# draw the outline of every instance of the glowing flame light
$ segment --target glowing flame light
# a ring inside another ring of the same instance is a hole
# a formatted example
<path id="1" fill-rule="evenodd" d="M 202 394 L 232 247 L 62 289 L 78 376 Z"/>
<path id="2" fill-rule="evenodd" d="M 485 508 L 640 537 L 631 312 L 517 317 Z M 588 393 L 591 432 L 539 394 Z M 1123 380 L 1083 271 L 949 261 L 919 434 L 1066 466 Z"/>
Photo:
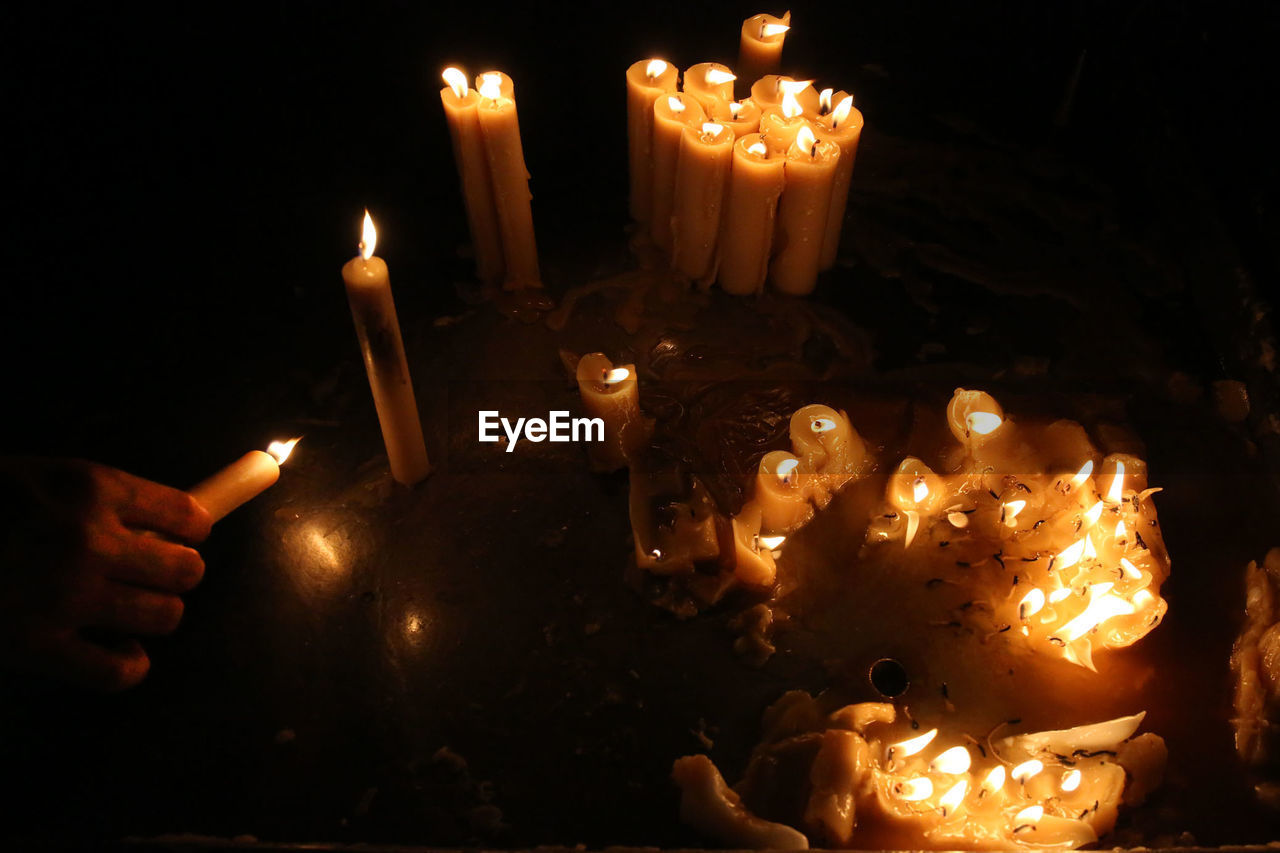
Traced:
<path id="1" fill-rule="evenodd" d="M 958 529 L 962 529 L 967 527 L 969 522 L 968 516 L 964 512 L 954 511 L 947 514 L 947 519 L 952 525 Z"/>
<path id="2" fill-rule="evenodd" d="M 971 764 L 971 755 L 964 746 L 957 746 L 946 750 L 935 757 L 930 766 L 930 771 L 947 774 L 959 774 L 967 772 Z"/>
<path id="3" fill-rule="evenodd" d="M 743 108 L 742 103 L 734 101 L 728 104 L 728 108 L 730 115 L 733 120 L 736 120 L 740 118 Z"/>
<path id="4" fill-rule="evenodd" d="M 629 368 L 622 367 L 620 368 L 615 368 L 605 371 L 603 378 L 604 384 L 614 384 L 626 380 L 631 376 Z"/>
<path id="5" fill-rule="evenodd" d="M 832 113 L 832 129 L 840 128 L 848 119 L 853 109 L 853 96 L 847 95 L 841 100 Z"/>
<path id="6" fill-rule="evenodd" d="M 811 422 L 811 429 L 814 433 L 819 434 L 831 431 L 836 429 L 836 423 L 833 419 L 827 418 L 814 418 Z"/>
<path id="7" fill-rule="evenodd" d="M 914 480 L 912 488 L 914 502 L 919 503 L 929 496 L 930 490 L 925 478 L 920 476 Z"/>
<path id="8" fill-rule="evenodd" d="M 825 88 L 821 90 L 819 97 L 820 113 L 824 115 L 830 112 L 832 108 L 832 101 L 834 94 L 834 88 Z"/>
<path id="9" fill-rule="evenodd" d="M 446 83 L 451 89 L 456 97 L 461 99 L 467 95 L 469 91 L 469 87 L 467 77 L 461 70 L 455 67 L 448 67 L 442 73 L 442 77 Z"/>
<path id="10" fill-rule="evenodd" d="M 997 414 L 986 412 L 973 412 L 967 416 L 966 423 L 969 430 L 980 435 L 989 435 L 1002 425 L 1003 419 Z"/>
<path id="11" fill-rule="evenodd" d="M 1073 769 L 1064 775 L 1060 786 L 1062 791 L 1067 792 L 1072 792 L 1078 789 L 1082 780 L 1082 772 L 1077 769 Z"/>
<path id="12" fill-rule="evenodd" d="M 1076 488 L 1083 484 L 1092 474 L 1094 465 L 1092 460 L 1087 460 L 1073 477 L 1070 482 L 1071 488 Z"/>
<path id="13" fill-rule="evenodd" d="M 1006 771 L 1003 765 L 996 765 L 989 772 L 985 778 L 983 784 L 983 789 L 993 793 L 1000 790 L 1004 786 L 1006 779 Z"/>
<path id="14" fill-rule="evenodd" d="M 359 248 L 362 258 L 367 261 L 373 256 L 376 247 L 377 239 L 377 232 L 370 215 L 366 208 L 364 215 L 362 230 L 362 237 L 359 244 Z"/>
<path id="15" fill-rule="evenodd" d="M 1018 765 L 1011 770 L 1010 775 L 1014 781 L 1025 783 L 1028 780 L 1039 774 L 1044 768 L 1043 763 L 1036 759 L 1032 759 Z"/>
<path id="16" fill-rule="evenodd" d="M 1026 808 L 1020 811 L 1016 814 L 1014 819 L 1016 824 L 1021 825 L 1038 823 L 1044 817 L 1044 810 L 1042 806 L 1034 805 Z"/>
<path id="17" fill-rule="evenodd" d="M 1116 465 L 1116 472 L 1107 494 L 1107 500 L 1113 503 L 1120 503 L 1123 499 L 1123 493 L 1125 473 L 1125 467 L 1124 463 L 1118 461 Z"/>
<path id="18" fill-rule="evenodd" d="M 960 780 L 940 798 L 939 803 L 943 810 L 944 815 L 953 812 L 961 805 L 968 790 L 968 782 L 965 780 Z"/>
<path id="19" fill-rule="evenodd" d="M 1046 601 L 1046 597 L 1043 591 L 1038 588 L 1033 588 L 1024 596 L 1019 605 L 1019 615 L 1020 619 L 1025 621 L 1044 608 Z"/>
<path id="20" fill-rule="evenodd" d="M 702 124 L 701 129 L 704 141 L 712 141 L 721 134 L 724 129 L 723 125 L 713 122 L 706 122 Z"/>
<path id="21" fill-rule="evenodd" d="M 672 95 L 668 97 L 668 106 L 673 113 L 682 113 L 686 108 L 682 98 Z"/>
<path id="22" fill-rule="evenodd" d="M 767 157 L 768 153 L 768 147 L 761 141 L 757 141 L 746 147 L 748 152 L 749 153 L 762 157 Z"/>
<path id="23" fill-rule="evenodd" d="M 707 85 L 714 86 L 722 85 L 733 81 L 737 79 L 733 73 L 724 69 L 710 68 L 705 74 L 705 81 Z"/>
<path id="24" fill-rule="evenodd" d="M 784 93 L 781 104 L 781 110 L 784 117 L 790 120 L 800 117 L 803 113 L 803 108 L 794 92 L 788 89 Z"/>
<path id="25" fill-rule="evenodd" d="M 905 512 L 907 520 L 907 527 L 905 533 L 904 544 L 904 548 L 909 547 L 917 534 L 919 526 L 919 513 L 913 510 L 909 510 Z"/>
<path id="26" fill-rule="evenodd" d="M 791 480 L 791 475 L 795 472 L 799 465 L 799 459 L 785 459 L 776 466 L 775 473 L 779 481 L 784 484 L 790 484 Z"/>
<path id="27" fill-rule="evenodd" d="M 1083 515 L 1083 529 L 1087 530 L 1095 525 L 1099 519 L 1104 508 L 1103 501 L 1098 501 Z"/>
<path id="28" fill-rule="evenodd" d="M 786 535 L 772 535 L 770 536 L 759 536 L 759 543 L 771 550 L 777 550 L 786 540 Z"/>
<path id="29" fill-rule="evenodd" d="M 653 59 L 646 65 L 646 75 L 650 80 L 655 79 L 664 73 L 668 67 L 668 63 L 660 59 Z"/>
<path id="30" fill-rule="evenodd" d="M 1141 571 L 1130 561 L 1126 558 L 1122 557 L 1119 562 L 1126 576 L 1133 579 L 1140 579 L 1142 575 Z"/>
<path id="31" fill-rule="evenodd" d="M 897 792 L 901 799 L 908 801 L 919 801 L 929 798 L 933 793 L 933 783 L 926 777 L 917 777 L 898 784 Z"/>
<path id="32" fill-rule="evenodd" d="M 907 757 L 917 754 L 931 743 L 938 734 L 938 730 L 935 728 L 916 737 L 894 744 L 889 748 L 890 756 Z"/>
<path id="33" fill-rule="evenodd" d="M 488 72 L 480 76 L 480 84 L 478 88 L 481 97 L 492 100 L 496 100 L 502 96 L 501 86 L 502 76 L 495 72 Z"/>
<path id="34" fill-rule="evenodd" d="M 790 29 L 789 25 L 778 23 L 762 23 L 760 34 L 760 38 L 770 38 L 784 34 Z"/>
<path id="35" fill-rule="evenodd" d="M 300 438 L 295 438 L 287 441 L 274 441 L 269 444 L 266 452 L 273 457 L 278 465 L 282 465 L 288 458 Z"/>
<path id="36" fill-rule="evenodd" d="M 1136 611 L 1135 605 L 1110 592 L 1113 586 L 1112 582 L 1090 586 L 1090 603 L 1081 613 L 1057 631 L 1054 635 L 1069 644 L 1086 635 L 1102 622 L 1115 616 L 1130 615 Z"/>
<path id="37" fill-rule="evenodd" d="M 1016 527 L 1016 518 L 1026 505 L 1026 500 L 1016 500 L 1005 504 L 1003 508 L 1005 524 L 1009 527 Z"/>
<path id="38" fill-rule="evenodd" d="M 1084 554 L 1086 545 L 1086 539 L 1082 539 L 1077 541 L 1057 555 L 1056 567 L 1060 569 L 1070 568 L 1080 562 Z"/>
<path id="39" fill-rule="evenodd" d="M 1054 604 L 1061 602 L 1072 595 L 1072 590 L 1069 588 L 1064 588 L 1053 591 L 1048 597 L 1049 603 Z"/>
<path id="40" fill-rule="evenodd" d="M 1133 597 L 1133 602 L 1136 608 L 1142 608 L 1146 606 L 1154 600 L 1153 594 L 1145 588 L 1136 592 Z"/>

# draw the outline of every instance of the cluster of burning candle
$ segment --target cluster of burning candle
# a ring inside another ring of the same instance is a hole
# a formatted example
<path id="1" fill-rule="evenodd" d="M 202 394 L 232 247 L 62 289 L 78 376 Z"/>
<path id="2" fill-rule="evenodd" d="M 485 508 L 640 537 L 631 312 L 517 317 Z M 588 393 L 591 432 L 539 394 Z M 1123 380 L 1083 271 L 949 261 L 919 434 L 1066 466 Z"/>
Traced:
<path id="1" fill-rule="evenodd" d="M 510 77 L 499 71 L 485 72 L 477 76 L 474 89 L 469 86 L 466 73 L 452 66 L 441 73 L 446 85 L 440 93 L 452 141 L 475 257 L 477 276 L 488 286 L 501 282 L 507 290 L 541 286 L 527 170 L 517 116 L 514 85 Z"/>
<path id="2" fill-rule="evenodd" d="M 938 475 L 919 459 L 905 458 L 890 478 L 886 496 L 888 507 L 873 523 L 869 541 L 899 541 L 907 550 L 931 549 L 959 570 L 961 582 L 978 591 L 963 617 L 991 632 L 1010 632 L 1033 649 L 1092 669 L 1095 650 L 1128 646 L 1150 632 L 1161 620 L 1168 606 L 1158 592 L 1170 569 L 1151 496 L 1160 489 L 1147 487 L 1145 463 L 1125 453 L 1106 456 L 1099 466 L 1091 456 L 1068 470 L 1054 470 L 1025 457 L 1029 447 L 1075 446 L 1080 427 L 1065 421 L 1041 427 L 1011 422 L 989 394 L 958 389 L 948 409 L 948 424 L 964 452 L 953 474 Z"/>
<path id="3" fill-rule="evenodd" d="M 744 21 L 740 65 L 751 74 L 750 96 L 734 99 L 735 74 L 726 66 L 711 62 L 696 64 L 683 73 L 683 89 L 677 68 L 663 58 L 637 61 L 627 70 L 631 217 L 668 258 L 677 275 L 704 286 L 716 281 L 726 292 L 742 295 L 761 292 L 767 281 L 780 292 L 802 296 L 814 290 L 819 272 L 834 266 L 863 119 L 849 94 L 769 72 L 776 70 L 789 19 L 758 15 Z"/>

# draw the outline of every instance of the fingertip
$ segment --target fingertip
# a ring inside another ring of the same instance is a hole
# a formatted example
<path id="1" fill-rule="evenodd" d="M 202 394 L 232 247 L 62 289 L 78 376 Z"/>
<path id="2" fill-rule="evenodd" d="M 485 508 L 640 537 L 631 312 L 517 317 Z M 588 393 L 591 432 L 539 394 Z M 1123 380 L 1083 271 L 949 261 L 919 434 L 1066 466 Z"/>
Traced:
<path id="1" fill-rule="evenodd" d="M 183 492 L 187 505 L 185 512 L 187 529 L 184 537 L 186 541 L 196 543 L 204 541 L 210 534 L 212 530 L 213 520 L 209 512 L 189 493 Z"/>
<path id="2" fill-rule="evenodd" d="M 151 662 L 144 648 L 136 640 L 128 640 L 113 651 L 112 664 L 107 668 L 101 688 L 106 692 L 117 693 L 134 687 L 141 683 L 149 673 Z"/>
<path id="3" fill-rule="evenodd" d="M 183 555 L 180 559 L 176 572 L 179 592 L 189 592 L 201 583 L 206 568 L 205 563 L 199 552 L 191 548 L 186 548 Z"/>

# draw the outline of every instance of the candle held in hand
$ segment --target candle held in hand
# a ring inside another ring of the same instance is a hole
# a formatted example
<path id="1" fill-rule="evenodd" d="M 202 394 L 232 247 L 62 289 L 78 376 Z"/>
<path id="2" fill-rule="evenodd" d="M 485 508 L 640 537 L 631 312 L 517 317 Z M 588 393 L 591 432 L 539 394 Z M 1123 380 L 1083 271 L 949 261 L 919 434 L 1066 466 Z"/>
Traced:
<path id="1" fill-rule="evenodd" d="M 421 481 L 430 471 L 420 420 L 385 262 L 374 255 L 377 235 L 371 218 L 366 210 L 359 255 L 343 266 L 342 273 L 393 476 L 396 481 L 408 485 Z"/>
<path id="2" fill-rule="evenodd" d="M 270 444 L 266 452 L 255 450 L 246 454 L 238 460 L 189 490 L 191 495 L 210 515 L 215 523 L 274 484 L 278 479 L 280 467 L 288 457 L 299 438 L 287 441 L 275 441 Z"/>

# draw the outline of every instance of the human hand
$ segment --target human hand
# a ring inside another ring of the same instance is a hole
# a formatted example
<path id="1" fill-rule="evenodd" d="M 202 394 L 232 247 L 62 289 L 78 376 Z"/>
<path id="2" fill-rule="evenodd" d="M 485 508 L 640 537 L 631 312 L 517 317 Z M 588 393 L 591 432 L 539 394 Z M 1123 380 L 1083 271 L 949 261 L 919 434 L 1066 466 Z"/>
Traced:
<path id="1" fill-rule="evenodd" d="M 182 595 L 195 587 L 202 578 L 205 564 L 197 551 L 180 543 L 201 542 L 210 532 L 211 518 L 187 493 L 101 465 L 82 461 L 0 457 L 0 667 L 42 673 L 96 689 L 119 690 L 138 684 L 147 674 L 151 662 L 136 637 L 168 634 L 177 628 L 183 613 Z"/>

